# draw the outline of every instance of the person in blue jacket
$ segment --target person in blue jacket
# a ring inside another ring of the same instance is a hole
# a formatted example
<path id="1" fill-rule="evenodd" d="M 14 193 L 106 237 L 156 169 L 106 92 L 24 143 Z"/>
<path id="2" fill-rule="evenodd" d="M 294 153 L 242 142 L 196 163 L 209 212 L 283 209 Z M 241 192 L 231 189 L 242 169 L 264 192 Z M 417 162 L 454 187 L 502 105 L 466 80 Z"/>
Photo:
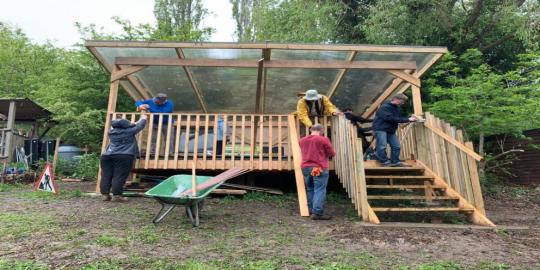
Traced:
<path id="1" fill-rule="evenodd" d="M 169 117 L 167 114 L 172 113 L 174 109 L 172 101 L 168 100 L 167 95 L 163 93 L 158 93 L 154 98 L 145 100 L 141 100 L 134 102 L 137 107 L 137 111 L 147 111 L 151 113 L 156 113 L 153 117 L 152 134 L 150 154 L 154 155 L 156 151 L 156 147 L 157 135 L 160 131 L 162 140 L 161 147 L 164 147 L 167 138 L 167 134 Z M 175 139 L 173 136 L 176 134 L 174 130 L 174 122 L 171 128 L 169 155 L 173 155 L 175 147 Z M 165 113 L 162 118 L 162 129 L 158 130 L 159 119 L 159 115 L 157 113 Z"/>
<path id="2" fill-rule="evenodd" d="M 399 107 L 405 104 L 408 98 L 405 94 L 397 94 L 392 97 L 390 101 L 387 101 L 380 106 L 375 115 L 372 126 L 375 133 L 376 143 L 376 153 L 377 159 L 381 162 L 383 166 L 390 166 L 395 167 L 404 166 L 400 161 L 399 157 L 400 155 L 400 143 L 398 137 L 396 136 L 396 132 L 399 123 L 404 123 L 415 122 L 418 120 L 414 115 L 410 117 L 405 117 L 401 116 L 400 108 Z M 391 156 L 389 161 L 386 152 L 387 143 L 391 148 Z"/>

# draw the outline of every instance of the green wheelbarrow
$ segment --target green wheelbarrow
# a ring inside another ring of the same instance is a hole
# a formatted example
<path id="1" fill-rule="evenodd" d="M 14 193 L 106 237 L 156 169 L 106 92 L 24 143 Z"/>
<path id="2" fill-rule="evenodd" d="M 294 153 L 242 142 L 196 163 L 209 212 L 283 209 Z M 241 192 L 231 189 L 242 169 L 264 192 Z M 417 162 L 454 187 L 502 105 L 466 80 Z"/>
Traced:
<path id="1" fill-rule="evenodd" d="M 153 219 L 153 223 L 156 224 L 163 220 L 176 206 L 185 206 L 186 214 L 190 219 L 192 224 L 195 227 L 199 226 L 199 213 L 202 208 L 204 200 L 210 193 L 226 181 L 249 171 L 249 170 L 237 168 L 232 168 L 216 176 L 195 176 L 195 172 L 191 175 L 175 175 L 170 177 L 144 194 L 155 199 L 161 204 L 161 209 Z M 193 181 L 195 181 L 195 194 L 192 193 Z M 192 179 L 194 175 L 195 180 Z"/>
<path id="2" fill-rule="evenodd" d="M 222 182 L 205 189 L 197 191 L 196 196 L 180 194 L 186 190 L 191 190 L 192 186 L 192 175 L 175 175 L 170 177 L 144 194 L 155 199 L 161 204 L 161 208 L 152 221 L 155 225 L 164 219 L 176 206 L 185 206 L 186 213 L 194 227 L 199 226 L 199 212 L 202 208 L 206 196 L 211 192 L 222 184 Z M 210 176 L 196 176 L 197 185 L 205 183 L 205 182 L 213 177 Z"/>

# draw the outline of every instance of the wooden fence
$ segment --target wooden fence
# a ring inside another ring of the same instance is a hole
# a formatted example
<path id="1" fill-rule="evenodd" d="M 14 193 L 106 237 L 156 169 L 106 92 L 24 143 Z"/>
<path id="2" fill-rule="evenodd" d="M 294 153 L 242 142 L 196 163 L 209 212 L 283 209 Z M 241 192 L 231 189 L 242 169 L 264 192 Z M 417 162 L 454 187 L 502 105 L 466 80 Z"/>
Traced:
<path id="1" fill-rule="evenodd" d="M 425 113 L 426 120 L 424 123 L 417 123 L 404 125 L 399 128 L 397 133 L 400 138 L 402 147 L 401 154 L 401 159 L 409 159 L 413 156 L 446 182 L 452 188 L 456 191 L 484 215 L 485 211 L 477 167 L 477 162 L 483 158 L 474 152 L 472 142 L 465 142 L 463 132 L 429 113 Z"/>
<path id="2" fill-rule="evenodd" d="M 378 219 L 368 203 L 367 196 L 366 182 L 362 144 L 362 140 L 357 137 L 357 131 L 356 126 L 352 125 L 344 116 L 341 116 L 332 118 L 332 142 L 337 154 L 334 159 L 335 171 L 342 185 L 347 192 L 359 215 L 363 220 L 375 223 L 379 223 Z"/>

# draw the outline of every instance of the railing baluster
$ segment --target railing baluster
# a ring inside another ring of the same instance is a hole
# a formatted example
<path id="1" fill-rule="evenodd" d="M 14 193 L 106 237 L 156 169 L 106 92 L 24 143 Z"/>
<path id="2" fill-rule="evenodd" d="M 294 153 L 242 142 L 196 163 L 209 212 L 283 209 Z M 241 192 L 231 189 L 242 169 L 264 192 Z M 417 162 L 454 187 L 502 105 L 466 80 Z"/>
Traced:
<path id="1" fill-rule="evenodd" d="M 199 138 L 200 120 L 200 114 L 196 114 L 195 119 L 195 129 L 193 154 L 193 159 L 192 159 L 195 164 L 196 167 L 198 167 L 197 164 L 198 166 L 197 160 L 198 162 L 198 152 Z"/>
<path id="2" fill-rule="evenodd" d="M 287 141 L 287 169 L 289 170 L 293 170 L 293 164 L 291 160 L 292 152 L 292 148 L 290 132 L 291 127 L 287 125 L 286 129 Z M 288 116 L 285 116 L 286 119 L 288 124 Z"/>
<path id="3" fill-rule="evenodd" d="M 213 115 L 214 124 L 213 126 L 213 130 L 212 135 L 213 133 L 212 155 L 212 169 L 216 170 L 216 166 L 217 144 L 217 136 L 218 118 L 219 118 L 218 115 Z"/>
<path id="4" fill-rule="evenodd" d="M 206 166 L 208 146 L 208 139 L 209 121 L 209 115 L 207 114 L 204 115 L 205 120 L 204 125 L 205 125 L 204 132 L 203 152 L 203 169 L 204 169 L 208 168 Z"/>
<path id="5" fill-rule="evenodd" d="M 164 159 L 164 163 L 163 168 L 166 169 L 168 168 L 168 164 L 170 149 L 171 131 L 172 133 L 171 127 L 172 129 L 172 114 L 168 114 L 167 125 L 166 138 L 165 142 Z"/>
<path id="6" fill-rule="evenodd" d="M 242 115 L 241 120 L 241 154 L 240 152 L 241 158 L 240 156 L 241 161 L 240 161 L 242 169 L 243 168 L 245 168 L 244 161 L 244 150 L 245 132 L 245 115 Z"/>
<path id="7" fill-rule="evenodd" d="M 260 131 L 259 140 L 259 170 L 262 170 L 263 168 L 263 151 L 264 129 L 263 120 L 264 122 L 263 115 L 259 115 L 259 133 Z"/>
<path id="8" fill-rule="evenodd" d="M 163 126 L 163 114 L 160 113 L 158 122 L 159 120 L 158 126 L 156 132 L 157 133 L 155 145 L 154 166 L 153 168 L 158 168 L 159 157 L 161 153 L 161 138 L 163 131 L 162 132 Z"/>
<path id="9" fill-rule="evenodd" d="M 254 156 L 255 152 L 256 142 L 255 137 L 256 139 L 255 128 L 255 117 L 256 116 L 252 115 L 250 117 L 250 164 L 249 168 L 252 169 L 254 168 Z"/>
<path id="10" fill-rule="evenodd" d="M 188 167 L 189 149 L 190 134 L 191 126 L 191 114 L 187 114 L 186 117 L 185 137 L 184 144 L 184 148 L 183 167 L 181 168 L 186 169 L 190 167 Z"/>
<path id="11" fill-rule="evenodd" d="M 273 157 L 272 153 L 273 143 L 273 116 L 270 115 L 269 117 L 268 128 L 268 168 L 269 170 L 273 170 Z"/>
<path id="12" fill-rule="evenodd" d="M 233 115 L 232 122 L 232 126 L 231 145 L 231 168 L 234 168 L 235 166 L 236 152 L 235 146 L 236 142 L 236 115 Z"/>
<path id="13" fill-rule="evenodd" d="M 278 117 L 278 140 L 279 138 L 278 145 L 278 170 L 282 170 L 282 155 L 283 157 L 282 144 L 283 137 L 282 132 L 282 117 L 280 114 Z"/>
<path id="14" fill-rule="evenodd" d="M 149 118 L 150 116 L 149 121 L 147 137 L 146 152 L 144 163 L 144 168 L 147 169 L 148 169 L 149 165 L 151 150 L 152 137 L 154 121 L 154 115 L 150 113 Z"/>
<path id="15" fill-rule="evenodd" d="M 222 150 L 221 148 L 222 154 L 221 158 L 222 160 L 221 169 L 225 169 L 226 167 L 226 150 L 227 134 L 229 130 L 228 123 L 228 115 L 223 115 L 223 134 L 222 139 L 223 137 L 222 146 Z M 231 138 L 230 138 L 231 140 L 233 139 Z"/>
<path id="16" fill-rule="evenodd" d="M 174 169 L 176 169 L 179 167 L 178 164 L 178 158 L 180 145 L 181 129 L 181 114 L 177 114 L 176 117 L 177 121 L 176 122 L 176 133 L 175 138 L 174 161 Z"/>

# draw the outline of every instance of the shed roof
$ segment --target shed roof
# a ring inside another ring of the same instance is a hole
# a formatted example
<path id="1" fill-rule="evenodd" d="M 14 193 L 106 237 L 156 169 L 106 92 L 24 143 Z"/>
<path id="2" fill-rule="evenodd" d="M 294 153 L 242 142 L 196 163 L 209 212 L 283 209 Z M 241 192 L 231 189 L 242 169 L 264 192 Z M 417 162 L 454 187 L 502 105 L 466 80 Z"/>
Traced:
<path id="1" fill-rule="evenodd" d="M 15 102 L 16 109 L 15 114 L 16 115 L 15 120 L 18 121 L 31 121 L 43 118 L 51 117 L 52 113 L 45 109 L 31 100 L 27 98 L 0 98 L 0 114 L 7 116 L 9 112 L 9 105 L 11 101 Z"/>
<path id="2" fill-rule="evenodd" d="M 107 70 L 111 72 L 116 68 L 124 69 L 130 66 L 145 66 L 145 68 L 128 76 L 120 83 L 133 99 L 148 98 L 160 92 L 166 93 L 174 103 L 176 111 L 184 111 L 222 113 L 287 113 L 295 110 L 298 92 L 316 88 L 321 94 L 328 95 L 339 108 L 351 107 L 364 112 L 397 78 L 389 70 L 399 70 L 419 78 L 447 49 L 442 47 L 362 45 L 344 44 L 293 44 L 271 43 L 204 43 L 145 41 L 86 41 L 85 45 Z M 406 81 L 400 87 L 406 87 Z"/>

